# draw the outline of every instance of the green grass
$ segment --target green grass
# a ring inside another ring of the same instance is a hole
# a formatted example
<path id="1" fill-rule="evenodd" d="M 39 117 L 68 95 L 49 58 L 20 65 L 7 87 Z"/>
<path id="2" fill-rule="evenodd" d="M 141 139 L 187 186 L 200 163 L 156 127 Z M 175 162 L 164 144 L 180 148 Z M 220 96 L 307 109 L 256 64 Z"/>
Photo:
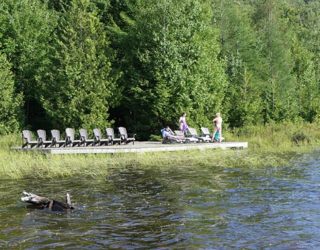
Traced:
<path id="1" fill-rule="evenodd" d="M 320 133 L 317 124 L 298 124 L 284 123 L 282 124 L 270 124 L 266 126 L 261 126 L 249 127 L 231 131 L 224 131 L 224 136 L 227 141 L 249 141 L 249 149 L 245 150 L 209 150 L 201 151 L 197 150 L 191 151 L 144 153 L 116 154 L 112 155 L 107 154 L 85 155 L 46 155 L 34 152 L 25 152 L 15 151 L 9 148 L 14 146 L 21 145 L 21 140 L 19 135 L 9 135 L 0 137 L 0 179 L 43 178 L 60 178 L 74 176 L 84 176 L 90 178 L 105 177 L 110 168 L 119 168 L 136 166 L 144 168 L 160 167 L 161 168 L 205 166 L 230 167 L 249 167 L 253 168 L 270 166 L 271 167 L 287 165 L 297 154 L 310 152 L 319 146 L 320 142 Z"/>
<path id="2" fill-rule="evenodd" d="M 242 140 L 248 141 L 250 146 L 250 150 L 254 152 L 301 152 L 305 150 L 309 151 L 319 146 L 320 142 L 320 135 L 319 124 L 313 123 L 315 124 L 305 123 L 295 123 L 269 124 L 265 126 L 257 126 L 247 127 L 230 131 L 226 136 L 228 141 L 237 140 L 244 141 Z"/>

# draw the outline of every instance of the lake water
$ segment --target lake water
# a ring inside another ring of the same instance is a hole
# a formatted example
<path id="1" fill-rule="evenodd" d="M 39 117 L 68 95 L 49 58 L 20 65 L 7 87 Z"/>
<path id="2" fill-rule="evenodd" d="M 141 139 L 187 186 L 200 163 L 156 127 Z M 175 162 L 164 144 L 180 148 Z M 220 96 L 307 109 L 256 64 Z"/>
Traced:
<path id="1" fill-rule="evenodd" d="M 31 180 L 15 181 L 0 180 L 0 249 L 47 249 L 51 248 L 66 249 L 237 249 L 318 249 L 320 245 L 320 153 L 315 153 L 310 155 L 302 155 L 292 166 L 254 169 L 250 168 L 190 167 L 178 167 L 170 169 L 129 167 L 121 169 L 110 169 L 106 178 L 92 179 Z M 19 200 L 23 190 L 61 200 L 67 190 L 71 195 L 76 209 L 69 213 L 56 213 L 28 208 Z"/>

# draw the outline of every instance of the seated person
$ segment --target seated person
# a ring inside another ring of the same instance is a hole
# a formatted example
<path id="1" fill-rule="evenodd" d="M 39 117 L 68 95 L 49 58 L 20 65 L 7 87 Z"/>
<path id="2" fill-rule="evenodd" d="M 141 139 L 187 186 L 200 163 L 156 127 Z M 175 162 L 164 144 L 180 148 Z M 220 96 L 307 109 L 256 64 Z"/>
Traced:
<path id="1" fill-rule="evenodd" d="M 168 126 L 165 128 L 161 129 L 161 132 L 163 139 L 175 140 L 179 142 L 180 142 L 184 139 L 180 137 L 175 135 L 172 130 L 171 130 L 169 126 Z"/>

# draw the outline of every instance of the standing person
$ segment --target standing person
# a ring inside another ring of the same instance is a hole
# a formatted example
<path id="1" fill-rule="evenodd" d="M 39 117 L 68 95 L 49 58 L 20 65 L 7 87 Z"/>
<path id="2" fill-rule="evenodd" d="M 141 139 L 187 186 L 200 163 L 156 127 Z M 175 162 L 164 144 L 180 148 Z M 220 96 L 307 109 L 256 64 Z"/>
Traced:
<path id="1" fill-rule="evenodd" d="M 184 133 L 186 133 L 188 129 L 188 126 L 186 120 L 186 113 L 183 113 L 181 117 L 179 119 L 179 124 L 180 130 Z"/>
<path id="2" fill-rule="evenodd" d="M 214 130 L 212 138 L 212 142 L 213 141 L 221 142 L 223 138 L 222 137 L 222 118 L 220 113 L 216 113 L 216 117 L 213 120 Z"/>

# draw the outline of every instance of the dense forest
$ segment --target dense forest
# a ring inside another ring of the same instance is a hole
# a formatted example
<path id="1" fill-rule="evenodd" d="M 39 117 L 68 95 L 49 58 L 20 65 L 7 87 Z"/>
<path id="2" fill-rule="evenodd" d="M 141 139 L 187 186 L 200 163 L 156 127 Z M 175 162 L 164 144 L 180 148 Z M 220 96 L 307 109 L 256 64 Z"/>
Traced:
<path id="1" fill-rule="evenodd" d="M 0 134 L 19 132 L 22 128 L 37 129 L 91 128 L 122 125 L 137 133 L 140 139 L 147 139 L 150 134 L 159 134 L 159 129 L 167 124 L 176 129 L 178 120 L 182 112 L 186 112 L 189 125 L 196 126 L 210 126 L 215 112 L 222 112 L 225 126 L 230 128 L 284 121 L 300 121 L 313 122 L 320 118 L 320 0 L 102 0 L 0 0 Z"/>

